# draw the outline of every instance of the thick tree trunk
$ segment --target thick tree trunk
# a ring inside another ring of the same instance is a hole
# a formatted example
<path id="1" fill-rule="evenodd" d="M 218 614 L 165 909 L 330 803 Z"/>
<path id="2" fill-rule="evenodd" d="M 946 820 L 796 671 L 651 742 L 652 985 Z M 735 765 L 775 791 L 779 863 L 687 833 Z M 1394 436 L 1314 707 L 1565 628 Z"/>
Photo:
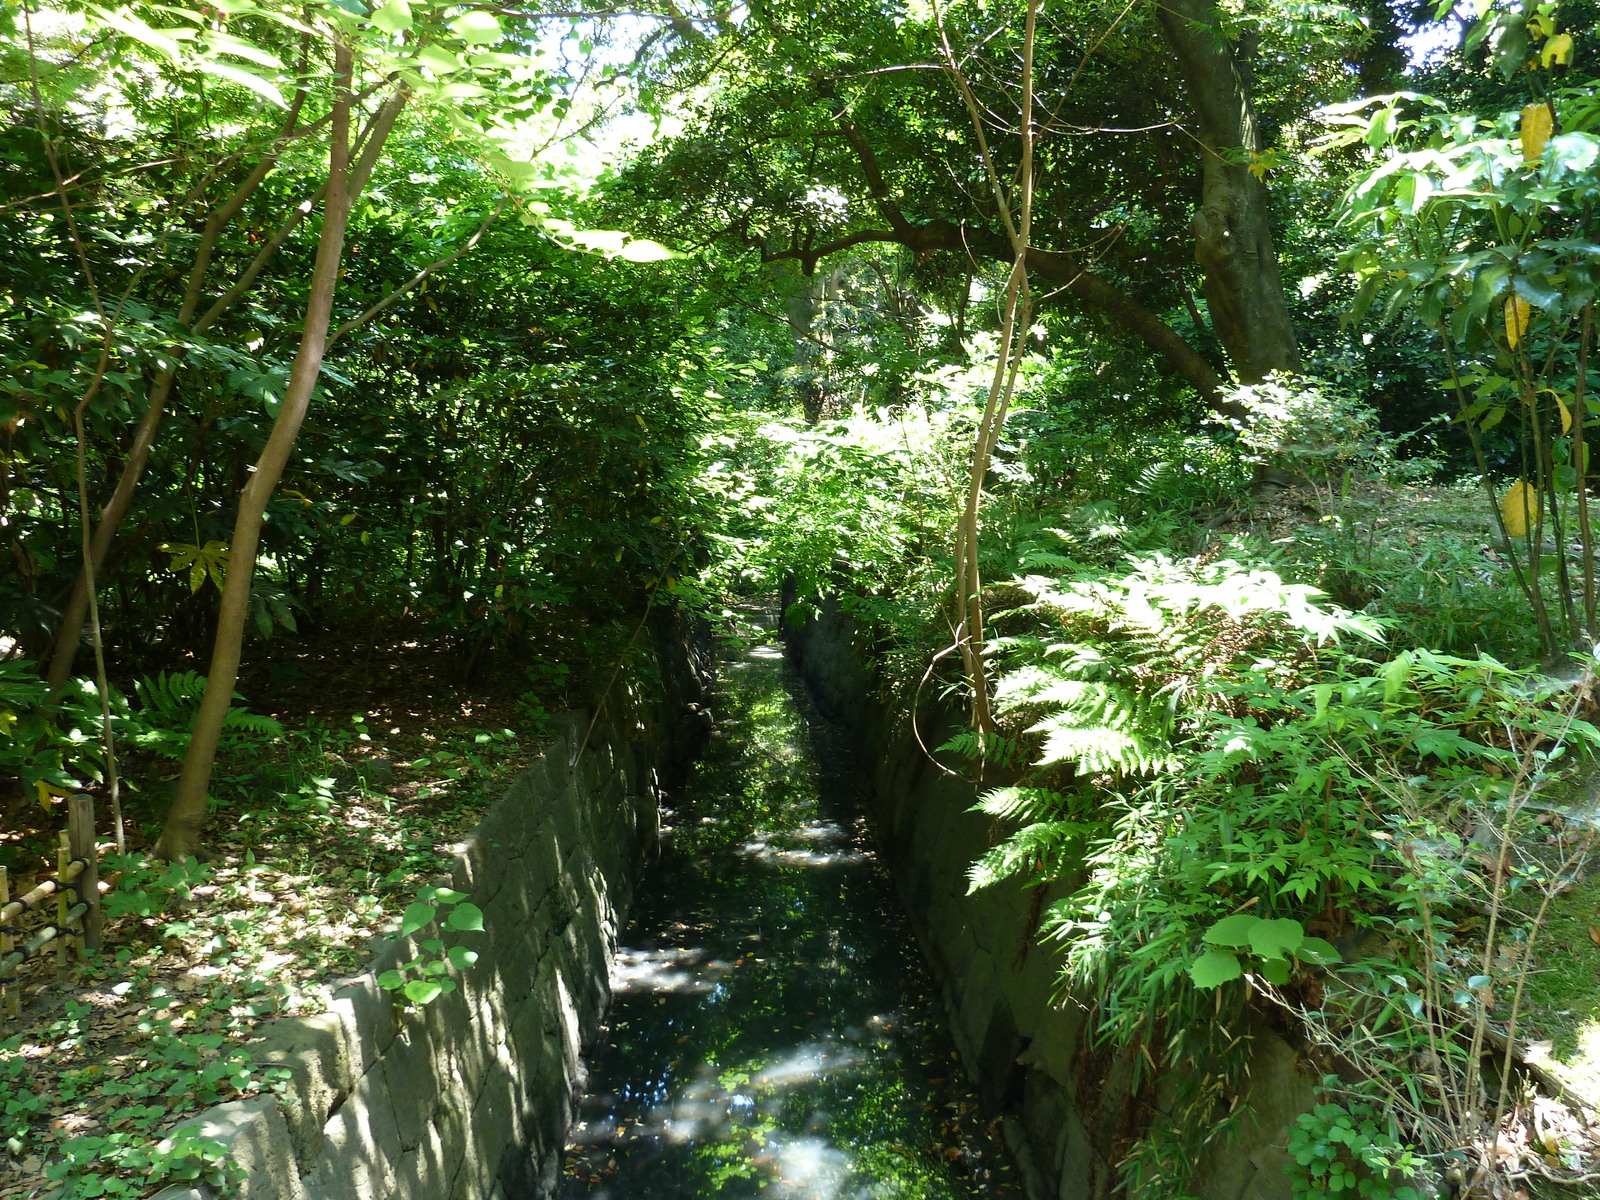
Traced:
<path id="1" fill-rule="evenodd" d="M 1232 48 L 1218 30 L 1219 15 L 1211 0 L 1158 0 L 1158 17 L 1167 42 L 1176 56 L 1196 118 L 1196 133 L 1202 146 L 1202 195 L 1193 222 L 1197 259 L 1205 274 L 1205 293 L 1213 324 L 1242 383 L 1258 382 L 1271 371 L 1299 369 L 1298 343 L 1285 300 L 1269 219 L 1266 186 L 1248 167 L 1248 156 L 1262 149 L 1248 90 Z"/>
<path id="2" fill-rule="evenodd" d="M 325 353 L 346 228 L 352 206 L 406 96 L 400 91 L 383 107 L 388 121 L 379 123 L 356 171 L 350 169 L 349 140 L 351 53 L 341 45 L 336 52 L 334 118 L 330 141 L 329 177 L 302 338 L 273 428 L 239 501 L 207 683 L 174 799 L 155 853 L 168 860 L 188 857 L 198 846 L 207 810 L 208 790 L 219 739 L 236 684 L 264 513 L 285 467 L 307 411 Z"/>

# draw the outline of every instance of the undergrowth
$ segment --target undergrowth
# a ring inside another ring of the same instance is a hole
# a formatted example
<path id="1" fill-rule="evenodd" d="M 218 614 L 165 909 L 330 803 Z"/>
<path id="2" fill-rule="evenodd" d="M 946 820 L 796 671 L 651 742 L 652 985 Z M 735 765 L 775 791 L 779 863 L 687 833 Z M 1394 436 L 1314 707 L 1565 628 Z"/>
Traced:
<path id="1" fill-rule="evenodd" d="M 457 901 L 426 886 L 452 863 L 452 850 L 530 753 L 513 730 L 464 728 L 420 739 L 393 739 L 358 715 L 341 730 L 318 725 L 267 739 L 265 723 L 242 724 L 219 774 L 217 834 L 207 860 L 165 865 L 135 854 L 105 862 L 117 885 L 107 895 L 105 949 L 58 981 L 36 970 L 23 976 L 24 1016 L 0 1045 L 0 1158 L 9 1163 L 0 1196 L 21 1198 L 57 1189 L 57 1200 L 144 1194 L 163 1182 L 204 1182 L 220 1195 L 236 1181 L 218 1146 L 185 1124 L 207 1105 L 282 1087 L 284 1071 L 253 1064 L 247 1045 L 259 1023 L 272 1016 L 321 1012 L 338 980 L 359 970 L 374 938 L 417 916 L 418 896 Z M 470 964 L 457 954 L 443 970 L 425 961 L 400 986 L 411 997 L 449 984 L 446 974 Z M 137 691 L 146 706 L 188 703 L 181 676 Z M 169 744 L 152 738 L 148 748 L 158 754 Z M 453 911 L 454 928 L 471 926 Z"/>
<path id="2" fill-rule="evenodd" d="M 1598 745 L 1589 690 L 1542 690 L 1526 667 L 1539 642 L 1508 596 L 1514 584 L 1471 480 L 1446 485 L 1379 431 L 1371 411 L 1316 381 L 1278 381 L 1249 398 L 1263 412 L 1245 428 L 1143 429 L 1085 420 L 1033 393 L 996 452 L 982 534 L 995 729 L 957 734 L 946 746 L 993 780 L 977 804 L 1004 835 L 971 870 L 975 890 L 1005 880 L 1057 888 L 1040 929 L 1061 951 L 1067 993 L 1090 1010 L 1089 1038 L 1130 1065 L 1137 1094 L 1172 1096 L 1119 1165 L 1129 1195 L 1169 1198 L 1233 1125 L 1258 1030 L 1285 1019 L 1328 1070 L 1319 1104 L 1293 1132 L 1298 1193 L 1414 1197 L 1477 1163 L 1509 1171 L 1506 1145 L 1570 1176 L 1592 1151 L 1580 1126 L 1542 1117 L 1541 1135 L 1486 1058 L 1526 1021 L 1525 986 L 1550 902 L 1580 877 L 1592 839 L 1543 797 Z M 951 633 L 949 548 L 966 419 L 960 394 L 929 392 L 922 413 L 852 419 L 774 439 L 773 478 L 790 479 L 749 532 L 760 579 L 794 578 L 801 620 L 829 593 L 857 620 L 885 690 L 913 706 L 964 695 Z M 1268 463 L 1279 486 L 1252 496 L 1251 475 Z M 1523 838 L 1561 853 L 1511 854 Z"/>

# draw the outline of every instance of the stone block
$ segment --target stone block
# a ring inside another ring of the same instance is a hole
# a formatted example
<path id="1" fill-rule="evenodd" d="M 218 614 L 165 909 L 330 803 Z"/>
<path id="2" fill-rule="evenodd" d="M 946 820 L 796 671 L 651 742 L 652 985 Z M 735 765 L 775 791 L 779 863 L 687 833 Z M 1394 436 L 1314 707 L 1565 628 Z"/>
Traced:
<path id="1" fill-rule="evenodd" d="M 199 1135 L 217 1139 L 228 1147 L 228 1157 L 246 1174 L 236 1200 L 305 1200 L 287 1125 L 274 1097 L 260 1096 L 218 1105 L 202 1113 L 198 1121 L 183 1123 L 197 1125 Z"/>
<path id="2" fill-rule="evenodd" d="M 393 994 L 377 985 L 376 976 L 379 972 L 373 971 L 348 982 L 332 994 L 329 1011 L 338 1016 L 345 1029 L 353 1078 L 365 1074 L 393 1041 L 400 1027 Z"/>
<path id="3" fill-rule="evenodd" d="M 333 1114 L 324 1127 L 324 1144 L 311 1175 L 330 1197 L 348 1197 L 352 1200 L 386 1200 L 395 1182 L 394 1165 L 401 1156 L 402 1148 L 398 1125 L 382 1071 L 370 1071 L 358 1084 L 348 1100 Z"/>
<path id="4" fill-rule="evenodd" d="M 396 1038 L 376 1068 L 382 1073 L 383 1086 L 389 1096 L 402 1151 L 408 1151 L 422 1143 L 430 1126 L 437 1092 L 438 1068 L 434 1060 L 431 1045 L 413 1028 Z"/>
<path id="5" fill-rule="evenodd" d="M 289 1094 L 283 1109 L 295 1155 L 301 1163 L 314 1162 L 321 1150 L 323 1125 L 329 1113 L 349 1095 L 358 1074 L 352 1062 L 351 1036 L 355 1033 L 354 1026 L 347 1028 L 339 1013 L 330 1011 L 315 1015 L 269 1022 L 263 1035 L 250 1044 L 251 1059 L 260 1064 L 288 1069 L 292 1073 Z"/>
<path id="6" fill-rule="evenodd" d="M 394 1200 L 435 1200 L 439 1197 L 448 1195 L 453 1182 L 459 1156 L 450 1152 L 436 1126 L 430 1122 L 426 1127 L 420 1144 L 404 1153 L 396 1164 L 395 1175 Z"/>

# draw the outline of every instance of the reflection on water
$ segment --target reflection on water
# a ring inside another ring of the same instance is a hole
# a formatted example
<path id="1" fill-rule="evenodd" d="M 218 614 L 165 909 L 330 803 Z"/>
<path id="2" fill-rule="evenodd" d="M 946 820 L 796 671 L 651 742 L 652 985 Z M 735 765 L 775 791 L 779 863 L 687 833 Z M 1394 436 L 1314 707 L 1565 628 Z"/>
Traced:
<path id="1" fill-rule="evenodd" d="M 954 1069 L 952 1049 L 932 1021 L 929 982 L 869 846 L 840 757 L 801 715 L 772 632 L 764 628 L 723 664 L 717 735 L 685 791 L 678 812 L 666 815 L 663 860 L 640 887 L 639 914 L 614 962 L 608 1044 L 594 1052 L 590 1094 L 583 1098 L 566 1156 L 562 1196 L 609 1200 L 722 1196 L 801 1200 L 938 1200 L 1022 1195 Z"/>

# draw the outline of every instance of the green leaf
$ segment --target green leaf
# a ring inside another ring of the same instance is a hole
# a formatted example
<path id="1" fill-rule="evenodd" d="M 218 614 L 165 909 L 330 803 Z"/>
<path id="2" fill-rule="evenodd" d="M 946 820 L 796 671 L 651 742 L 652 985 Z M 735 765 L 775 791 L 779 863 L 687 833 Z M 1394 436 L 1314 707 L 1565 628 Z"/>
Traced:
<path id="1" fill-rule="evenodd" d="M 454 908 L 444 922 L 445 928 L 460 932 L 483 930 L 483 913 L 478 907 L 468 902 L 461 902 Z"/>
<path id="2" fill-rule="evenodd" d="M 428 46 L 419 51 L 417 57 L 418 61 L 433 70 L 436 74 L 447 75 L 462 69 L 464 65 L 460 57 L 436 46 Z"/>
<path id="3" fill-rule="evenodd" d="M 404 976 L 399 970 L 391 969 L 380 974 L 376 981 L 379 986 L 387 990 L 398 990 L 404 986 L 405 982 Z"/>
<path id="4" fill-rule="evenodd" d="M 1573 174 L 1586 173 L 1593 168 L 1600 157 L 1600 138 L 1588 133 L 1565 133 L 1551 138 L 1545 146 L 1543 160 L 1547 174 L 1569 172 Z"/>
<path id="5" fill-rule="evenodd" d="M 451 22 L 452 28 L 461 39 L 470 45 L 483 45 L 497 43 L 503 36 L 498 18 L 491 13 L 480 11 L 471 11 Z"/>
<path id="6" fill-rule="evenodd" d="M 1214 924 L 1203 934 L 1203 940 L 1208 944 L 1217 946 L 1242 947 L 1249 945 L 1251 940 L 1251 931 L 1262 922 L 1262 918 L 1249 914 L 1235 914 Z"/>
<path id="7" fill-rule="evenodd" d="M 663 261 L 680 256 L 663 245 L 647 239 L 636 239 L 627 243 L 619 252 L 619 256 L 626 260 L 638 263 L 645 263 Z"/>
<path id="8" fill-rule="evenodd" d="M 465 970 L 475 964 L 479 957 L 478 952 L 462 946 L 454 946 L 449 949 L 447 956 L 452 965 L 459 970 Z"/>
<path id="9" fill-rule="evenodd" d="M 446 887 L 433 888 L 433 898 L 443 903 L 450 904 L 455 904 L 468 899 L 468 893 L 459 891 Z"/>
<path id="10" fill-rule="evenodd" d="M 1294 952 L 1296 957 L 1316 965 L 1330 965 L 1343 961 L 1339 952 L 1332 944 L 1323 939 L 1315 937 L 1305 937 Z"/>
<path id="11" fill-rule="evenodd" d="M 1268 958 L 1262 965 L 1259 973 L 1266 981 L 1275 985 L 1282 985 L 1288 982 L 1291 974 L 1288 961 L 1282 958 Z"/>
<path id="12" fill-rule="evenodd" d="M 423 1005 L 430 1003 L 446 990 L 439 981 L 431 979 L 418 979 L 407 983 L 403 990 L 405 996 L 416 1004 Z"/>
<path id="13" fill-rule="evenodd" d="M 399 934 L 402 937 L 408 936 L 431 923 L 436 918 L 437 909 L 432 905 L 419 901 L 409 905 L 403 913 Z"/>
<path id="14" fill-rule="evenodd" d="M 1195 986 L 1205 989 L 1213 988 L 1242 976 L 1242 969 L 1237 958 L 1233 954 L 1219 950 L 1209 950 L 1189 967 L 1188 971 Z"/>
<path id="15" fill-rule="evenodd" d="M 1280 959 L 1287 952 L 1293 952 L 1301 945 L 1305 937 L 1303 926 L 1297 920 L 1286 919 L 1262 920 L 1249 932 L 1249 942 L 1253 952 L 1264 959 Z"/>
<path id="16" fill-rule="evenodd" d="M 203 72 L 238 84 L 279 108 L 288 107 L 275 84 L 252 71 L 216 60 L 203 60 L 199 66 Z"/>
<path id="17" fill-rule="evenodd" d="M 410 29 L 413 24 L 413 17 L 408 0 L 389 0 L 372 14 L 371 21 L 374 26 L 390 34 L 396 34 Z"/>
<path id="18" fill-rule="evenodd" d="M 1548 310 L 1559 310 L 1562 295 L 1559 289 L 1549 282 L 1548 278 L 1541 278 L 1519 275 L 1513 279 L 1513 288 L 1516 294 L 1533 306 Z"/>

